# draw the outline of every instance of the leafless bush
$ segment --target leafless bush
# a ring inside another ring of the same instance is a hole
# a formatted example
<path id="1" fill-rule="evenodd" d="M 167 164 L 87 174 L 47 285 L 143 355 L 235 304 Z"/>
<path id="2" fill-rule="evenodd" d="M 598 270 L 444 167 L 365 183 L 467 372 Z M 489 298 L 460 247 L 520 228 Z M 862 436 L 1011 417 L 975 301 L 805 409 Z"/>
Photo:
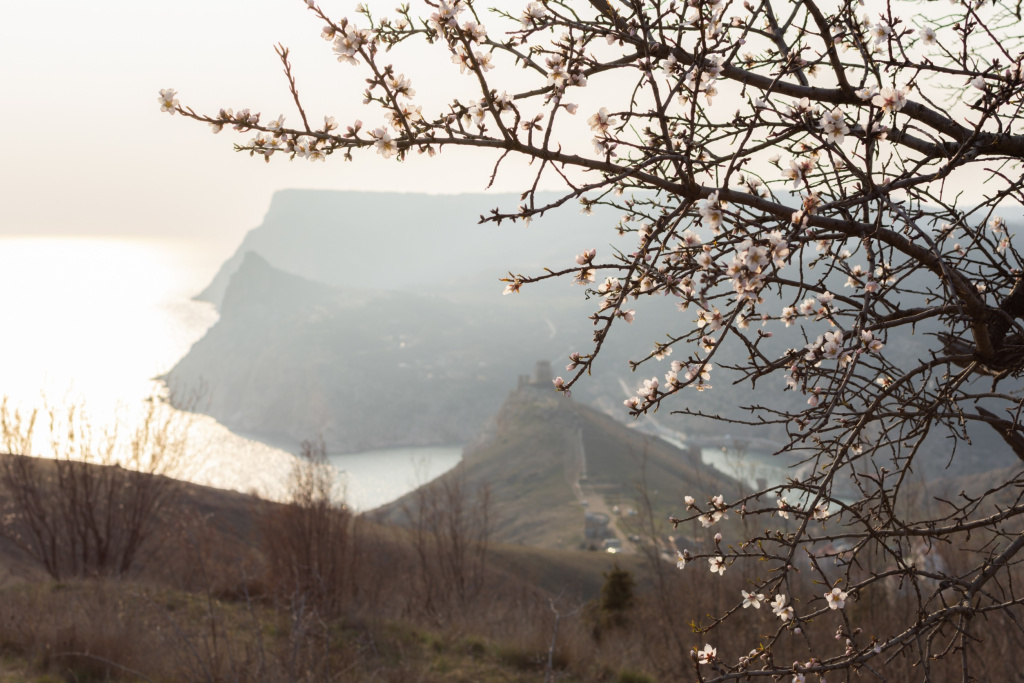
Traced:
<path id="1" fill-rule="evenodd" d="M 339 502 L 334 471 L 326 459 L 325 445 L 322 441 L 302 443 L 301 459 L 293 469 L 289 489 L 289 500 L 284 504 L 270 508 L 261 521 L 262 543 L 268 566 L 268 585 L 293 606 L 297 614 L 313 608 L 332 615 L 342 608 L 351 595 L 355 570 L 352 564 L 356 556 L 353 537 L 354 519 L 346 506 Z"/>
<path id="2" fill-rule="evenodd" d="M 413 502 L 404 508 L 411 534 L 411 540 L 416 559 L 413 580 L 417 586 L 417 602 L 422 610 L 439 618 L 449 617 L 452 608 L 465 608 L 472 599 L 478 596 L 485 583 L 490 529 L 490 499 L 488 486 L 482 486 L 473 491 L 469 490 L 462 468 L 458 468 L 437 481 L 416 489 Z"/>
<path id="3" fill-rule="evenodd" d="M 175 506 L 180 488 L 169 476 L 180 466 L 186 430 L 172 412 L 164 411 L 156 400 L 150 401 L 146 413 L 124 441 L 113 428 L 96 435 L 81 405 L 70 405 L 61 410 L 48 406 L 44 416 L 52 459 L 35 458 L 30 453 L 39 413 L 24 416 L 9 408 L 6 399 L 0 405 L 0 436 L 5 454 L 0 460 L 0 483 L 8 497 L 0 533 L 15 542 L 55 579 L 77 576 L 124 575 L 159 544 L 158 521 Z"/>

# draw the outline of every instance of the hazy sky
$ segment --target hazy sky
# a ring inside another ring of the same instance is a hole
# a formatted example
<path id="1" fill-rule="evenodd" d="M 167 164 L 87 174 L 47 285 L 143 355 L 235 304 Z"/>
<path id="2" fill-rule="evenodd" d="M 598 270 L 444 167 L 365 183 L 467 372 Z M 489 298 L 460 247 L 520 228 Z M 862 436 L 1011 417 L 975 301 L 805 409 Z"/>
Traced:
<path id="1" fill-rule="evenodd" d="M 287 187 L 452 192 L 483 191 L 494 155 L 451 150 L 432 160 L 413 156 L 401 164 L 363 153 L 351 165 L 334 159 L 324 164 L 275 157 L 269 165 L 232 151 L 232 144 L 248 139 L 228 130 L 215 137 L 205 125 L 160 113 L 157 99 L 160 88 L 176 88 L 182 103 L 211 114 L 223 106 L 264 112 L 264 121 L 284 112 L 292 125 L 298 123 L 273 46 L 280 41 L 292 48 L 292 60 L 312 123 L 331 113 L 344 125 L 359 117 L 372 126 L 380 123 L 379 107 L 362 107 L 363 70 L 336 62 L 328 43 L 319 37 L 322 22 L 306 9 L 303 0 L 177 0 L 171 2 L 53 0 L 49 2 L 6 2 L 0 13 L 0 98 L 6 133 L 0 173 L 0 234 L 135 234 L 175 236 L 211 236 L 232 244 L 260 221 L 275 190 Z M 417 99 L 428 115 L 444 104 L 439 95 L 459 94 L 462 101 L 480 97 L 472 78 L 460 77 L 444 52 L 420 46 L 411 53 L 393 52 L 400 71 L 411 71 Z M 575 89 L 581 114 L 560 127 L 578 129 L 584 145 L 589 138 L 585 118 L 600 106 L 601 88 Z M 494 189 L 519 192 L 527 185 L 528 169 L 508 162 Z M 322 5 L 333 17 L 353 16 L 354 0 L 321 0 Z M 373 0 L 369 5 L 392 13 L 396 0 Z"/>
<path id="2" fill-rule="evenodd" d="M 206 126 L 159 112 L 158 89 L 174 87 L 183 103 L 211 113 L 222 107 L 262 109 L 265 119 L 284 112 L 292 124 L 297 121 L 273 47 L 279 41 L 292 48 L 293 64 L 312 119 L 321 120 L 324 113 L 338 114 L 339 123 L 378 116 L 361 104 L 361 70 L 335 62 L 328 43 L 319 38 L 321 25 L 300 0 L 181 0 L 169 2 L 54 0 L 50 2 L 9 2 L 0 11 L 0 98 L 7 137 L 0 172 L 0 234 L 80 234 L 209 235 L 233 242 L 262 218 L 274 190 L 290 187 L 448 192 L 483 191 L 490 168 L 464 154 L 445 154 L 439 159 L 412 159 L 400 165 L 366 154 L 350 165 L 337 160 L 316 164 L 277 158 L 269 165 L 232 151 L 232 144 L 247 139 L 227 130 L 215 137 Z M 324 1 L 334 16 L 350 15 L 355 0 Z M 497 189 L 523 189 L 510 178 Z M 375 3 L 390 10 L 396 2 Z"/>

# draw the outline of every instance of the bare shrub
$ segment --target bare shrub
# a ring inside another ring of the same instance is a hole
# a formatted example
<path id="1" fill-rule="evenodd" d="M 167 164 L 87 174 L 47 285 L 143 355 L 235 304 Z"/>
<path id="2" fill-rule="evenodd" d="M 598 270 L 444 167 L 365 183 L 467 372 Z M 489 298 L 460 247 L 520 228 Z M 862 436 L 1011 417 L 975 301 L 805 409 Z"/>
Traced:
<path id="1" fill-rule="evenodd" d="M 334 614 L 344 606 L 351 591 L 353 548 L 353 517 L 345 504 L 337 502 L 336 482 L 333 469 L 326 459 L 325 447 L 322 440 L 317 442 L 302 442 L 301 458 L 292 471 L 288 503 L 271 507 L 261 519 L 262 544 L 267 562 L 267 583 L 299 613 L 312 609 Z"/>
<path id="2" fill-rule="evenodd" d="M 10 409 L 6 400 L 0 403 L 0 437 L 5 455 L 0 460 L 0 482 L 8 497 L 0 533 L 17 544 L 55 579 L 77 576 L 123 575 L 158 545 L 157 522 L 176 503 L 181 488 L 167 475 L 179 468 L 185 440 L 185 427 L 172 413 L 163 411 L 156 400 L 151 401 L 144 416 L 124 441 L 114 428 L 95 435 L 81 404 L 72 404 L 61 410 L 48 406 L 45 411 L 47 433 L 53 459 L 41 459 L 29 455 L 39 414 L 24 415 Z"/>
<path id="3" fill-rule="evenodd" d="M 417 588 L 416 594 L 420 609 L 437 618 L 446 618 L 454 607 L 464 607 L 479 594 L 484 585 L 490 529 L 489 513 L 490 505 L 489 489 L 486 485 L 469 492 L 462 467 L 428 485 L 420 487 L 415 493 L 413 503 L 403 508 L 411 530 L 411 539 L 416 560 L 413 575 Z"/>

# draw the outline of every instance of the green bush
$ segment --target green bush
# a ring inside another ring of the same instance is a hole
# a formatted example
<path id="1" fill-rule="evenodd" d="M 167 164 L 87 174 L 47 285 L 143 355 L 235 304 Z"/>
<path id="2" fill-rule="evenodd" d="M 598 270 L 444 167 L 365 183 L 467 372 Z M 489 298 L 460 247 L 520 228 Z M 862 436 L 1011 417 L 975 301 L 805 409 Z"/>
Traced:
<path id="1" fill-rule="evenodd" d="M 630 572 L 620 568 L 616 563 L 609 572 L 603 573 L 605 580 L 601 593 L 601 610 L 608 615 L 620 615 L 631 607 L 634 601 L 635 580 Z"/>

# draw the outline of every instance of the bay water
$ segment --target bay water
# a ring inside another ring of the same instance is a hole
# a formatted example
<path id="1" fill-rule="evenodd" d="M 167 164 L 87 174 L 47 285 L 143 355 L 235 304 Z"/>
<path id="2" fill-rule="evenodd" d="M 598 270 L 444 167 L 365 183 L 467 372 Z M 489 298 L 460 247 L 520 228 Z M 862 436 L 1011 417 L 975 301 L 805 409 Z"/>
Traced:
<path id="1" fill-rule="evenodd" d="M 160 379 L 218 319 L 213 305 L 191 299 L 210 279 L 229 253 L 212 242 L 114 237 L 70 237 L 0 236 L 0 396 L 6 396 L 10 407 L 24 413 L 47 406 L 83 405 L 96 432 L 119 423 L 123 429 L 142 416 L 149 400 L 165 393 Z M 287 450 L 234 433 L 208 416 L 189 413 L 190 426 L 185 456 L 178 476 L 199 483 L 279 498 L 284 495 L 295 456 Z M 353 508 L 364 510 L 386 503 L 455 466 L 462 456 L 460 447 L 443 448 L 413 448 L 331 457 Z M 45 443 L 38 443 L 35 455 L 48 455 Z"/>

